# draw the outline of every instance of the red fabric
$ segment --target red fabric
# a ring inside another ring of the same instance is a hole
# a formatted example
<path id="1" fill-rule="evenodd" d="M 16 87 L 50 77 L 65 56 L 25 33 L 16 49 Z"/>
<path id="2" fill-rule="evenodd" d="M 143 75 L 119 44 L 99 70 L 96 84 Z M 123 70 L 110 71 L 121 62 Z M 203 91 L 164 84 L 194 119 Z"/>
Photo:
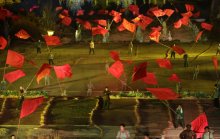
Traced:
<path id="1" fill-rule="evenodd" d="M 177 53 L 180 55 L 184 54 L 185 52 L 185 50 L 179 46 L 175 45 L 176 46 L 172 46 L 172 49 Z"/>
<path id="2" fill-rule="evenodd" d="M 179 96 L 178 94 L 173 91 L 171 90 L 173 89 L 167 88 L 147 88 L 145 89 L 151 92 L 149 93 L 151 93 L 157 98 L 161 100 L 174 100 L 178 98 Z"/>
<path id="3" fill-rule="evenodd" d="M 129 12 L 130 10 L 133 14 L 134 15 L 139 15 L 139 7 L 136 5 L 129 5 L 128 10 L 129 8 Z"/>
<path id="4" fill-rule="evenodd" d="M 206 30 L 211 31 L 213 27 L 213 26 L 214 25 L 203 22 L 202 24 L 201 22 L 201 27 Z"/>
<path id="5" fill-rule="evenodd" d="M 89 15 L 93 15 L 95 13 L 92 9 L 88 14 Z"/>
<path id="6" fill-rule="evenodd" d="M 122 23 L 121 25 L 120 25 L 117 27 L 118 31 L 124 31 L 125 29 Z"/>
<path id="7" fill-rule="evenodd" d="M 124 28 L 133 33 L 136 31 L 136 25 L 127 21 L 126 19 L 123 19 L 122 26 L 123 24 Z"/>
<path id="8" fill-rule="evenodd" d="M 193 13 L 190 11 L 188 12 L 180 14 L 184 17 L 188 17 L 189 18 L 193 16 Z"/>
<path id="9" fill-rule="evenodd" d="M 123 74 L 124 70 L 124 67 L 122 63 L 120 62 L 122 61 L 117 61 L 109 67 L 108 72 L 114 76 L 114 77 L 119 78 L 121 78 L 119 77 Z"/>
<path id="10" fill-rule="evenodd" d="M 106 28 L 107 24 L 107 21 L 105 20 L 93 20 L 100 25 L 105 26 Z"/>
<path id="11" fill-rule="evenodd" d="M 37 97 L 39 98 L 29 99 L 24 100 L 23 104 L 22 105 L 20 116 L 20 119 L 25 117 L 29 115 L 35 111 L 38 107 L 40 105 L 43 103 L 44 97 Z"/>
<path id="12" fill-rule="evenodd" d="M 62 24 L 67 25 L 65 26 L 69 26 L 71 24 L 72 20 L 70 17 L 65 16 L 62 20 L 62 22 L 61 20 Z"/>
<path id="13" fill-rule="evenodd" d="M 5 79 L 10 83 L 12 83 L 24 76 L 25 76 L 25 73 L 21 70 L 18 70 L 14 71 L 7 73 L 4 75 L 4 79 Z"/>
<path id="14" fill-rule="evenodd" d="M 152 7 L 148 10 L 146 14 L 150 16 L 154 16 L 153 12 L 152 11 L 160 9 L 157 7 L 156 5 L 156 7 Z"/>
<path id="15" fill-rule="evenodd" d="M 59 37 L 57 36 L 51 36 L 45 35 L 44 38 L 47 45 L 48 46 L 54 46 L 61 45 L 61 42 Z"/>
<path id="16" fill-rule="evenodd" d="M 132 22 L 136 23 L 136 25 L 139 21 L 140 23 L 140 19 L 141 20 L 139 16 L 137 17 L 133 19 L 132 18 Z"/>
<path id="17" fill-rule="evenodd" d="M 170 81 L 177 82 L 181 82 L 180 78 L 175 74 L 173 74 L 167 79 Z"/>
<path id="18" fill-rule="evenodd" d="M 62 6 L 58 6 L 58 8 L 57 6 L 55 10 L 58 11 L 63 9 L 63 7 Z"/>
<path id="19" fill-rule="evenodd" d="M 32 11 L 39 8 L 39 6 L 35 5 L 33 6 L 29 9 L 29 12 L 33 12 Z"/>
<path id="20" fill-rule="evenodd" d="M 69 16 L 69 11 L 65 9 L 62 11 L 62 15 L 67 16 Z"/>
<path id="21" fill-rule="evenodd" d="M 192 130 L 196 133 L 197 138 L 202 138 L 202 136 L 205 130 L 204 129 L 207 125 L 208 127 L 208 124 L 207 117 L 205 113 L 200 114 L 196 119 L 195 119 L 191 122 L 191 126 Z"/>
<path id="22" fill-rule="evenodd" d="M 109 53 L 111 58 L 116 61 L 119 61 L 120 59 L 119 53 L 116 51 L 110 51 L 110 53 Z"/>
<path id="23" fill-rule="evenodd" d="M 195 18 L 201 17 L 200 16 L 201 12 L 199 11 L 193 14 L 194 19 Z"/>
<path id="24" fill-rule="evenodd" d="M 154 41 L 157 42 L 159 42 L 160 37 L 161 33 L 162 32 L 157 31 L 153 31 L 149 34 L 149 38 Z"/>
<path id="25" fill-rule="evenodd" d="M 190 20 L 188 16 L 185 16 L 181 18 L 181 21 L 183 25 L 188 26 Z"/>
<path id="26" fill-rule="evenodd" d="M 169 18 L 174 12 L 174 10 L 170 9 L 165 9 L 164 11 L 165 15 L 167 15 Z"/>
<path id="27" fill-rule="evenodd" d="M 166 59 L 157 59 L 156 62 L 158 63 L 159 67 L 168 69 L 172 69 L 172 66 L 170 60 Z"/>
<path id="28" fill-rule="evenodd" d="M 143 29 L 141 30 L 145 30 L 147 26 L 153 22 L 153 19 L 149 17 L 143 15 L 139 15 L 137 18 L 141 19 L 137 22 L 135 23 Z"/>
<path id="29" fill-rule="evenodd" d="M 109 14 L 109 15 L 113 16 L 113 20 L 116 24 L 117 23 L 121 21 L 121 13 L 120 13 L 116 11 L 112 10 Z"/>
<path id="30" fill-rule="evenodd" d="M 8 50 L 7 59 L 6 60 L 6 64 L 7 64 L 13 67 L 20 68 L 23 66 L 24 62 L 24 56 L 14 51 L 10 50 Z"/>
<path id="31" fill-rule="evenodd" d="M 152 32 L 153 31 L 157 31 L 159 32 L 163 29 L 162 28 L 161 26 L 156 26 L 158 27 L 151 27 Z"/>
<path id="32" fill-rule="evenodd" d="M 0 36 L 0 50 L 4 50 L 7 45 L 7 40 L 2 36 Z"/>
<path id="33" fill-rule="evenodd" d="M 92 34 L 93 36 L 96 35 L 100 34 L 104 36 L 108 31 L 108 30 L 100 26 L 96 26 L 98 27 L 92 27 Z"/>
<path id="34" fill-rule="evenodd" d="M 197 35 L 195 39 L 196 44 L 201 37 L 203 33 L 203 31 L 200 31 Z"/>
<path id="35" fill-rule="evenodd" d="M 21 39 L 27 39 L 31 37 L 24 29 L 21 29 L 20 31 L 15 34 L 15 36 Z"/>
<path id="36" fill-rule="evenodd" d="M 70 78 L 72 75 L 71 66 L 68 64 L 66 64 L 62 66 L 54 66 L 54 70 L 56 74 L 57 78 L 61 79 L 68 78 L 66 77 Z"/>
<path id="37" fill-rule="evenodd" d="M 11 12 L 8 10 L 1 7 L 0 8 L 0 20 L 5 20 L 6 17 L 11 17 L 12 16 L 12 12 Z"/>
<path id="38" fill-rule="evenodd" d="M 88 30 L 91 30 L 92 27 L 89 21 L 84 21 L 80 19 L 77 18 L 76 20 L 77 22 L 78 23 L 82 25 L 83 25 L 84 28 Z"/>
<path id="39" fill-rule="evenodd" d="M 153 10 L 152 12 L 156 17 L 160 17 L 165 15 L 165 12 L 161 9 L 156 9 L 158 10 Z"/>
<path id="40" fill-rule="evenodd" d="M 185 4 L 186 11 L 194 11 L 194 5 L 189 4 Z"/>
<path id="41" fill-rule="evenodd" d="M 98 11 L 97 14 L 99 14 L 103 15 L 108 14 L 108 10 L 102 9 Z"/>
<path id="42" fill-rule="evenodd" d="M 79 16 L 84 15 L 84 10 L 78 10 L 76 15 Z"/>
<path id="43" fill-rule="evenodd" d="M 143 62 L 145 63 L 141 63 L 140 65 L 134 67 L 132 78 L 132 81 L 135 81 L 143 78 L 147 76 L 146 68 L 147 66 L 147 62 Z"/>
<path id="44" fill-rule="evenodd" d="M 218 66 L 218 60 L 216 56 L 213 56 L 212 59 L 215 71 L 216 70 L 217 72 Z"/>
<path id="45" fill-rule="evenodd" d="M 51 65 L 47 64 L 43 64 L 37 73 L 36 76 L 37 83 L 39 84 L 40 80 L 46 76 L 49 76 L 50 75 L 51 67 L 52 69 Z"/>
<path id="46" fill-rule="evenodd" d="M 182 24 L 182 20 L 180 19 L 174 23 L 174 28 L 178 29 L 181 28 Z"/>
<path id="47" fill-rule="evenodd" d="M 146 84 L 153 85 L 157 85 L 158 83 L 158 82 L 154 73 L 147 72 L 147 76 L 143 78 L 142 77 L 142 81 L 146 83 Z"/>

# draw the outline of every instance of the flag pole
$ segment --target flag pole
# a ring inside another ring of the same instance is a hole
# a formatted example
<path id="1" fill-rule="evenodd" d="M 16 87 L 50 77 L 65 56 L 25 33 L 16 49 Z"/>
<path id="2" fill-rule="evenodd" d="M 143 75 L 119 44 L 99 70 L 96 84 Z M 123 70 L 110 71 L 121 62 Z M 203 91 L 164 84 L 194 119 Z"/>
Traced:
<path id="1" fill-rule="evenodd" d="M 29 83 L 25 90 L 26 92 L 28 88 L 29 88 L 33 81 L 36 76 L 36 73 Z"/>
<path id="2" fill-rule="evenodd" d="M 6 71 L 6 62 L 5 64 L 3 74 L 3 79 L 1 80 L 4 80 L 4 76 Z"/>
<path id="3" fill-rule="evenodd" d="M 63 91 L 59 80 L 57 79 L 59 78 L 56 78 L 59 85 L 59 87 L 62 94 L 63 92 Z"/>
<path id="4" fill-rule="evenodd" d="M 21 119 L 20 117 L 19 119 L 17 128 L 16 137 L 17 138 L 18 138 L 20 125 Z"/>

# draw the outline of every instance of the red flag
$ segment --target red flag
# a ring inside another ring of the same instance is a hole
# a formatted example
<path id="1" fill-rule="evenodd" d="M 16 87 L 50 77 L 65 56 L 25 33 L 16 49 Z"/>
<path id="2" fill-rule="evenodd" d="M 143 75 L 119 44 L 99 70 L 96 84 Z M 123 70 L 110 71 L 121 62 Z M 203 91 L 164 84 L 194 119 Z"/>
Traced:
<path id="1" fill-rule="evenodd" d="M 147 76 L 143 78 L 142 77 L 142 81 L 146 83 L 147 84 L 153 85 L 157 85 L 158 83 L 158 82 L 154 73 L 147 72 Z"/>
<path id="2" fill-rule="evenodd" d="M 123 19 L 122 25 L 125 26 L 123 27 L 129 31 L 134 33 L 136 30 L 136 25 L 127 21 L 126 19 Z"/>
<path id="3" fill-rule="evenodd" d="M 77 23 L 82 24 L 85 29 L 90 30 L 92 27 L 89 21 L 84 21 L 80 19 L 76 18 L 78 19 L 76 19 Z"/>
<path id="4" fill-rule="evenodd" d="M 174 51 L 180 55 L 181 55 L 185 53 L 185 50 L 179 46 L 173 45 L 172 48 Z"/>
<path id="5" fill-rule="evenodd" d="M 195 119 L 191 122 L 192 130 L 196 133 L 196 137 L 198 138 L 202 138 L 203 133 L 206 131 L 204 129 L 207 125 L 208 127 L 208 124 L 207 117 L 205 113 L 200 114 L 196 119 Z"/>
<path id="6" fill-rule="evenodd" d="M 62 79 L 69 77 L 69 79 L 72 75 L 71 66 L 68 64 L 66 64 L 62 66 L 54 66 L 54 68 L 57 78 Z"/>
<path id="7" fill-rule="evenodd" d="M 118 31 L 124 31 L 125 29 L 122 23 L 121 25 L 120 25 L 117 27 Z"/>
<path id="8" fill-rule="evenodd" d="M 4 79 L 6 79 L 9 83 L 13 83 L 14 82 L 20 78 L 26 75 L 25 74 L 22 70 L 15 70 L 17 71 L 13 71 L 8 73 L 4 75 Z"/>
<path id="9" fill-rule="evenodd" d="M 13 67 L 20 68 L 23 66 L 24 62 L 24 56 L 14 51 L 10 50 L 8 50 L 7 59 L 6 60 L 6 64 L 7 64 Z"/>
<path id="10" fill-rule="evenodd" d="M 124 71 L 124 67 L 122 63 L 120 62 L 122 61 L 117 61 L 109 67 L 108 72 L 112 74 L 114 77 L 119 78 L 120 78 L 121 74 L 122 75 Z"/>
<path id="11" fill-rule="evenodd" d="M 203 31 L 200 31 L 196 37 L 195 40 L 196 44 L 201 37 L 203 33 Z"/>
<path id="12" fill-rule="evenodd" d="M 129 5 L 128 10 L 129 8 L 129 12 L 130 10 L 133 14 L 134 15 L 139 15 L 139 7 L 136 5 Z"/>
<path id="13" fill-rule="evenodd" d="M 33 12 L 32 11 L 39 8 L 39 6 L 35 5 L 33 5 L 29 10 L 29 12 Z"/>
<path id="14" fill-rule="evenodd" d="M 174 28 L 179 29 L 177 28 L 181 28 L 182 24 L 182 22 L 180 18 L 178 21 L 174 23 Z"/>
<path id="15" fill-rule="evenodd" d="M 43 64 L 38 72 L 37 71 L 36 78 L 38 85 L 40 81 L 40 80 L 46 76 L 49 76 L 50 74 L 50 72 L 51 68 L 52 68 L 50 64 Z"/>
<path id="16" fill-rule="evenodd" d="M 93 36 L 99 34 L 103 35 L 104 36 L 108 31 L 108 30 L 100 26 L 96 26 L 98 27 L 92 27 L 92 34 Z"/>
<path id="17" fill-rule="evenodd" d="M 84 10 L 80 9 L 81 10 L 78 10 L 76 15 L 79 16 L 84 15 Z"/>
<path id="18" fill-rule="evenodd" d="M 166 59 L 157 59 L 156 62 L 158 63 L 159 67 L 163 68 L 172 69 L 172 66 L 170 60 Z"/>
<path id="19" fill-rule="evenodd" d="M 45 35 L 44 38 L 47 45 L 48 46 L 54 46 L 61 45 L 61 42 L 59 37 L 57 36 L 51 36 Z"/>
<path id="20" fill-rule="evenodd" d="M 165 12 L 161 9 L 156 9 L 158 10 L 153 10 L 152 12 L 156 17 L 160 17 L 165 15 Z"/>
<path id="21" fill-rule="evenodd" d="M 212 59 L 215 71 L 216 70 L 217 72 L 218 66 L 218 60 L 216 56 L 213 56 Z"/>
<path id="22" fill-rule="evenodd" d="M 172 74 L 168 79 L 169 81 L 180 82 L 181 82 L 180 78 L 175 74 Z"/>
<path id="23" fill-rule="evenodd" d="M 134 19 L 133 22 L 135 23 L 143 29 L 141 30 L 145 30 L 146 27 L 153 22 L 153 19 L 149 17 L 142 15 L 140 15 Z"/>
<path id="24" fill-rule="evenodd" d="M 159 42 L 161 32 L 157 31 L 153 31 L 149 34 L 149 38 L 154 41 L 157 42 Z"/>
<path id="25" fill-rule="evenodd" d="M 21 29 L 20 31 L 15 34 L 15 36 L 21 39 L 27 39 L 31 37 L 24 29 Z"/>
<path id="26" fill-rule="evenodd" d="M 193 13 L 190 11 L 188 12 L 180 14 L 184 17 L 188 17 L 189 18 L 193 16 Z"/>
<path id="27" fill-rule="evenodd" d="M 194 11 L 194 5 L 189 4 L 185 4 L 185 7 L 187 12 L 190 11 Z"/>
<path id="28" fill-rule="evenodd" d="M 119 61 L 120 59 L 119 53 L 116 51 L 110 51 L 110 53 L 109 53 L 111 58 L 116 61 Z"/>
<path id="29" fill-rule="evenodd" d="M 67 26 L 69 26 L 71 24 L 72 20 L 70 17 L 65 16 L 62 20 L 61 23 Z"/>
<path id="30" fill-rule="evenodd" d="M 153 31 L 157 31 L 159 32 L 163 29 L 162 28 L 161 26 L 156 26 L 158 27 L 151 27 L 152 32 Z"/>
<path id="31" fill-rule="evenodd" d="M 185 16 L 180 19 L 183 25 L 188 26 L 190 20 L 188 16 Z"/>
<path id="32" fill-rule="evenodd" d="M 167 15 L 169 18 L 174 12 L 174 10 L 170 9 L 165 9 L 164 11 L 165 15 Z"/>
<path id="33" fill-rule="evenodd" d="M 202 24 L 201 22 L 201 27 L 206 30 L 211 31 L 213 27 L 213 26 L 214 25 L 203 22 Z"/>
<path id="34" fill-rule="evenodd" d="M 89 15 L 93 15 L 95 13 L 92 9 L 88 14 Z"/>
<path id="35" fill-rule="evenodd" d="M 116 24 L 117 23 L 121 21 L 121 13 L 120 13 L 116 11 L 112 10 L 109 14 L 109 15 L 113 16 L 113 20 Z"/>
<path id="36" fill-rule="evenodd" d="M 201 17 L 200 16 L 201 12 L 199 11 L 193 14 L 194 19 L 195 18 Z"/>
<path id="37" fill-rule="evenodd" d="M 107 26 L 107 21 L 105 20 L 93 20 L 100 25 L 105 26 Z"/>
<path id="38" fill-rule="evenodd" d="M 0 36 L 0 50 L 4 50 L 7 45 L 7 40 L 2 36 Z"/>
<path id="39" fill-rule="evenodd" d="M 25 117 L 29 115 L 35 111 L 38 107 L 40 105 L 43 103 L 44 97 L 39 97 L 37 98 L 24 100 L 24 103 L 23 101 L 20 115 L 20 119 Z"/>
<path id="40" fill-rule="evenodd" d="M 67 16 L 69 16 L 69 11 L 65 9 L 62 11 L 62 15 Z"/>
<path id="41" fill-rule="evenodd" d="M 179 96 L 178 94 L 173 91 L 171 90 L 173 89 L 167 88 L 145 88 L 157 98 L 161 100 L 174 100 L 178 98 Z"/>
<path id="42" fill-rule="evenodd" d="M 98 11 L 97 14 L 99 14 L 103 15 L 108 14 L 108 10 L 102 9 Z"/>
<path id="43" fill-rule="evenodd" d="M 132 78 L 132 81 L 135 81 L 143 78 L 147 76 L 146 68 L 147 66 L 147 62 L 143 62 L 145 63 L 141 63 L 140 65 L 134 67 Z"/>
<path id="44" fill-rule="evenodd" d="M 57 6 L 55 10 L 58 11 L 63 9 L 63 7 L 62 6 L 58 6 L 58 8 Z"/>
<path id="45" fill-rule="evenodd" d="M 154 11 L 159 9 L 157 5 L 156 7 L 152 7 L 148 10 L 146 14 L 150 16 L 154 16 L 153 11 Z"/>

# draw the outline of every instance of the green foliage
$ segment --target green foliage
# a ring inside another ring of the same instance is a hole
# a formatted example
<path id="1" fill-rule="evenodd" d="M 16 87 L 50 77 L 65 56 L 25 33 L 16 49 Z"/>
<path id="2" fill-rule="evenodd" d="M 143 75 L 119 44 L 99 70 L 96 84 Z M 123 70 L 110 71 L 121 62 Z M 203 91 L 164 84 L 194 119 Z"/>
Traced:
<path id="1" fill-rule="evenodd" d="M 145 92 L 141 91 L 143 92 L 135 91 L 129 91 L 128 93 L 124 92 L 121 92 L 117 95 L 120 97 L 147 97 L 152 98 L 152 97 L 151 93 L 147 92 L 148 91 Z"/>
<path id="2" fill-rule="evenodd" d="M 47 98 L 48 97 L 48 93 L 45 91 L 26 91 L 28 92 L 24 93 L 24 96 L 30 97 L 35 96 L 43 96 Z M 15 90 L 7 90 L 2 92 L 2 96 L 6 96 L 4 97 L 11 96 L 18 96 L 19 94 L 19 92 Z"/>
<path id="3" fill-rule="evenodd" d="M 0 136 L 3 137 L 7 136 L 9 133 L 9 129 L 5 128 L 0 128 Z"/>

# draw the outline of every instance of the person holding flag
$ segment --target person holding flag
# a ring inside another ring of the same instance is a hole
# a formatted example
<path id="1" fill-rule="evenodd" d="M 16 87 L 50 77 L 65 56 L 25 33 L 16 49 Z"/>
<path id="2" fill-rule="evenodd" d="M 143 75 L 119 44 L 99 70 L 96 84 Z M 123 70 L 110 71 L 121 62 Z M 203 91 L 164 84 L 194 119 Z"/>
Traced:
<path id="1" fill-rule="evenodd" d="M 105 109 L 109 109 L 110 107 L 110 95 L 111 93 L 109 89 L 107 88 L 109 87 L 105 87 L 105 90 L 103 91 L 104 97 L 104 107 Z"/>
<path id="2" fill-rule="evenodd" d="M 40 53 L 41 53 L 41 40 L 39 40 L 36 42 L 37 54 Z"/>
<path id="3" fill-rule="evenodd" d="M 54 65 L 54 60 L 53 62 L 54 57 L 54 55 L 51 50 L 49 53 L 48 61 L 50 65 Z"/>
<path id="4" fill-rule="evenodd" d="M 179 106 L 177 107 L 175 113 L 176 114 L 175 121 L 175 128 L 178 128 L 179 124 L 183 129 L 185 128 L 184 119 L 184 113 L 182 108 L 181 105 L 177 105 Z"/>
<path id="5" fill-rule="evenodd" d="M 94 56 L 95 53 L 95 51 L 94 48 L 95 50 L 94 42 L 92 39 L 89 46 L 89 56 L 92 52 Z"/>

